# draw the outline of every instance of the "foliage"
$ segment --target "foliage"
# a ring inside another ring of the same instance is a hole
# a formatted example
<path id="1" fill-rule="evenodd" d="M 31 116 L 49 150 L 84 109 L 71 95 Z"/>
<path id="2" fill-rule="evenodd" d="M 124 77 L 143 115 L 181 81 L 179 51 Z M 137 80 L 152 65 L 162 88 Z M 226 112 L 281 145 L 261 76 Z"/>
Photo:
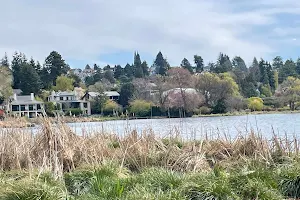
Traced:
<path id="1" fill-rule="evenodd" d="M 12 94 L 12 87 L 11 87 L 13 80 L 11 73 L 8 68 L 1 66 L 0 67 L 0 95 L 3 99 L 4 100 L 9 98 Z"/>
<path id="2" fill-rule="evenodd" d="M 148 116 L 149 116 L 151 109 L 152 103 L 150 102 L 144 101 L 146 100 L 142 100 L 136 99 L 138 100 L 135 100 L 131 102 L 130 103 L 130 112 L 135 114 L 135 116 L 143 117 Z"/>
<path id="3" fill-rule="evenodd" d="M 170 66 L 166 59 L 164 58 L 161 52 L 160 51 L 157 55 L 153 65 L 154 65 L 156 73 L 157 74 L 159 74 L 163 76 L 166 75 L 167 72 L 170 68 Z"/>
<path id="4" fill-rule="evenodd" d="M 22 75 L 20 78 L 20 84 L 19 89 L 21 89 L 24 95 L 27 95 L 31 93 L 39 94 L 40 92 L 41 87 L 42 83 L 38 74 L 34 68 L 34 67 L 26 63 L 21 64 L 21 68 L 20 72 Z"/>
<path id="5" fill-rule="evenodd" d="M 66 76 L 62 75 L 62 76 L 57 77 L 56 81 L 56 85 L 52 88 L 56 91 L 73 91 L 74 89 L 74 80 L 70 78 L 69 78 Z"/>
<path id="6" fill-rule="evenodd" d="M 66 115 L 73 115 L 78 116 L 82 114 L 82 110 L 79 108 L 68 108 L 70 109 L 66 109 L 65 112 Z"/>
<path id="7" fill-rule="evenodd" d="M 107 115 L 115 115 L 113 114 L 121 112 L 121 109 L 120 105 L 115 102 L 116 101 L 111 100 L 107 100 L 104 105 L 103 110 L 104 114 Z"/>
<path id="8" fill-rule="evenodd" d="M 252 110 L 253 111 L 261 111 L 263 108 L 263 100 L 261 98 L 257 97 L 252 97 L 248 99 L 248 108 Z"/>
<path id="9" fill-rule="evenodd" d="M 126 83 L 121 86 L 120 95 L 120 104 L 124 107 L 128 105 L 129 104 L 129 100 L 133 97 L 134 93 L 134 85 L 131 83 Z"/>

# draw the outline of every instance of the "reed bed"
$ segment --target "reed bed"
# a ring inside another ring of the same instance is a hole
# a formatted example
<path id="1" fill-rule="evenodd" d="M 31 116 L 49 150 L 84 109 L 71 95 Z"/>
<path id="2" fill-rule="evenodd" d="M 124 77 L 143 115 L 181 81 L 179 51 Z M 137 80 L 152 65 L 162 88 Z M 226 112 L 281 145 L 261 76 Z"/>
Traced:
<path id="1" fill-rule="evenodd" d="M 296 198 L 300 197 L 300 187 L 297 181 L 300 181 L 299 142 L 296 138 L 279 138 L 275 135 L 268 140 L 259 135 L 252 132 L 245 136 L 241 135 L 233 139 L 222 137 L 212 139 L 204 138 L 200 140 L 183 140 L 177 132 L 164 138 L 159 137 L 150 130 L 145 130 L 142 134 L 133 131 L 123 136 L 98 132 L 82 136 L 76 135 L 67 125 L 60 121 L 54 123 L 51 118 L 40 118 L 41 128 L 34 134 L 20 129 L 0 130 L 0 169 L 4 178 L 0 179 L 0 185 L 6 185 L 0 191 L 0 199 L 22 199 L 13 197 L 25 195 L 23 199 L 28 199 L 31 194 L 44 197 L 39 199 L 154 199 L 273 199 Z M 23 192 L 19 188 L 25 188 Z"/>

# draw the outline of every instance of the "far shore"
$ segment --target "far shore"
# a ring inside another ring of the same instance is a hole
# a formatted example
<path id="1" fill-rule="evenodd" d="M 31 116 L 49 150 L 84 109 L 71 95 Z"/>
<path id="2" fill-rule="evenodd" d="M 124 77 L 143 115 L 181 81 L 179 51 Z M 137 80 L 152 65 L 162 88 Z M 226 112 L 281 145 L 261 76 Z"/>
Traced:
<path id="1" fill-rule="evenodd" d="M 93 116 L 81 117 L 72 117 L 68 116 L 60 117 L 60 121 L 64 123 L 74 123 L 95 122 L 101 122 L 119 120 L 129 120 L 150 119 L 161 119 L 176 118 L 180 118 L 178 117 L 157 116 L 149 117 L 123 117 L 103 116 L 99 116 L 91 115 Z M 300 110 L 292 111 L 284 110 L 286 111 L 257 111 L 249 112 L 245 111 L 235 112 L 231 112 L 220 114 L 205 114 L 194 115 L 189 118 L 208 117 L 212 117 L 233 116 L 256 115 L 267 114 L 283 114 L 300 113 Z M 0 121 L 0 128 L 18 128 L 33 127 L 38 124 L 40 124 L 40 120 L 36 118 L 31 119 L 25 118 L 8 118 L 3 121 Z M 57 120 L 54 118 L 50 118 L 53 119 L 55 123 Z"/>

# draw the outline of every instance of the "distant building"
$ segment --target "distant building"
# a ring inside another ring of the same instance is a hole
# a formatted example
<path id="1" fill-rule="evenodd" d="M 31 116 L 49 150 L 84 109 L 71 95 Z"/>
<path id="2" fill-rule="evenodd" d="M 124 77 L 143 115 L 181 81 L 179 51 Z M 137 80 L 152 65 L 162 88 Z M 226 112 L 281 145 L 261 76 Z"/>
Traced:
<path id="1" fill-rule="evenodd" d="M 118 92 L 114 91 L 105 91 L 104 93 L 108 98 L 112 100 L 117 101 L 119 100 L 120 94 Z M 88 92 L 81 98 L 87 101 L 93 100 L 97 97 L 100 96 L 100 93 L 96 92 Z"/>
<path id="2" fill-rule="evenodd" d="M 74 108 L 76 109 L 80 109 L 84 115 L 91 115 L 91 109 L 90 102 L 85 100 L 83 100 L 78 96 L 76 91 L 72 92 L 68 92 L 64 91 L 63 92 L 59 91 L 59 92 L 52 91 L 51 95 L 48 97 L 48 101 L 51 102 L 55 103 L 59 105 L 60 105 L 61 110 L 64 111 L 64 112 Z"/>
<path id="3" fill-rule="evenodd" d="M 15 90 L 14 92 L 15 92 L 12 99 L 8 102 L 7 107 L 7 109 L 8 113 L 17 116 L 22 116 L 20 117 L 26 116 L 30 118 L 34 118 L 38 116 L 38 115 L 42 115 L 44 111 L 44 103 L 35 99 L 34 93 L 31 93 L 31 95 L 18 95 L 20 91 Z"/>

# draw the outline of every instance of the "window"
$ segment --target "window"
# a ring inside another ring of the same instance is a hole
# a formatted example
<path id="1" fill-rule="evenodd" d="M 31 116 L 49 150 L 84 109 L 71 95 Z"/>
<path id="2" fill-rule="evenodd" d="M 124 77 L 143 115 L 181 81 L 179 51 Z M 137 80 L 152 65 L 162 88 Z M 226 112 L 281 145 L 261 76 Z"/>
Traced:
<path id="1" fill-rule="evenodd" d="M 19 111 L 19 105 L 12 105 L 12 111 Z"/>
<path id="2" fill-rule="evenodd" d="M 66 100 L 69 100 L 69 97 L 66 97 Z"/>
<path id="3" fill-rule="evenodd" d="M 39 104 L 37 104 L 37 110 L 40 110 L 41 109 L 41 105 Z"/>
<path id="4" fill-rule="evenodd" d="M 34 110 L 34 106 L 33 105 L 29 105 L 29 111 L 30 111 Z"/>
<path id="5" fill-rule="evenodd" d="M 60 100 L 63 101 L 63 97 L 60 97 Z"/>
<path id="6" fill-rule="evenodd" d="M 25 111 L 25 105 L 21 105 L 21 111 Z"/>
<path id="7" fill-rule="evenodd" d="M 88 106 L 88 104 L 86 103 L 84 103 L 84 108 L 87 108 Z"/>

